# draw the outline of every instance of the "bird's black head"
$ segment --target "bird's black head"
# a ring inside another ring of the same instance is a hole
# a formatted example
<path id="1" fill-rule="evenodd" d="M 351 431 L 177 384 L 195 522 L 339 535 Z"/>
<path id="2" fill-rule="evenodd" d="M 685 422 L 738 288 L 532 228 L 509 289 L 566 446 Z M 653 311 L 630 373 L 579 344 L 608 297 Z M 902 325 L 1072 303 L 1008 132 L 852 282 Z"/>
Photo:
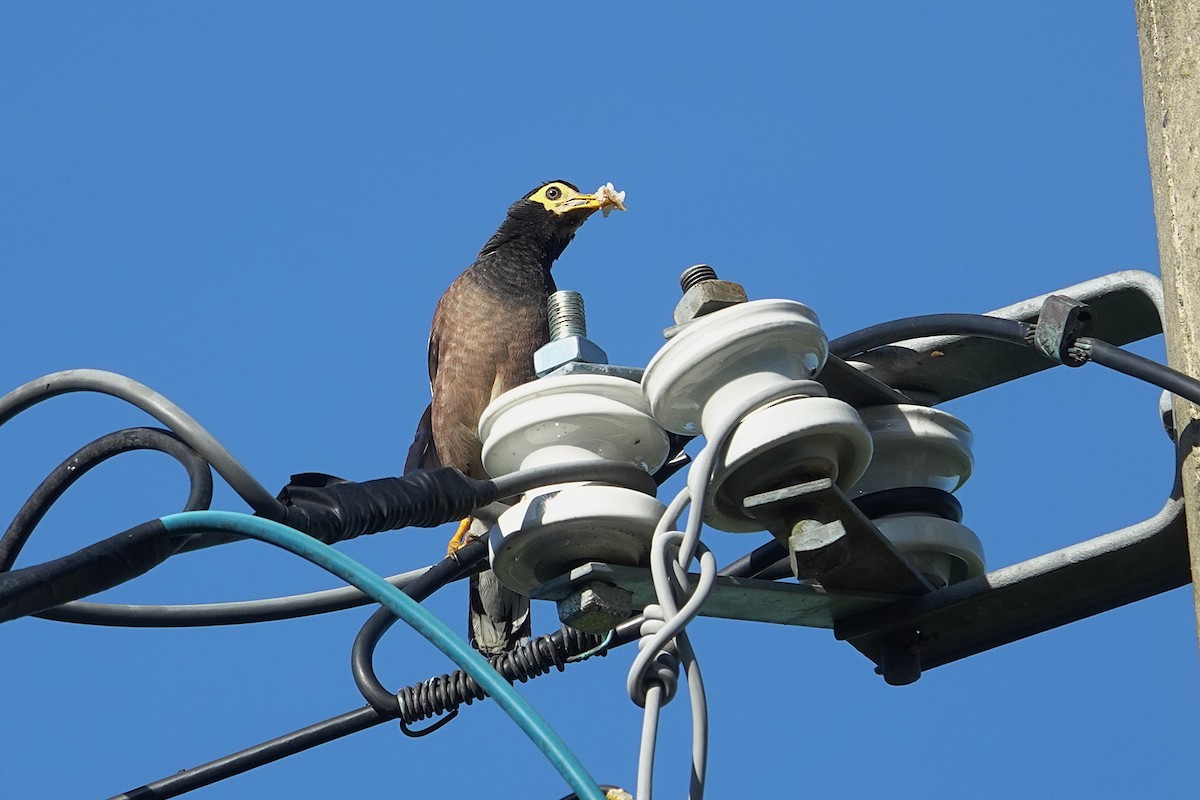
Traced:
<path id="1" fill-rule="evenodd" d="M 479 254 L 483 256 L 501 249 L 536 250 L 542 267 L 547 270 L 566 248 L 577 230 L 588 217 L 605 206 L 606 200 L 598 195 L 582 193 L 575 185 L 562 180 L 555 180 L 543 184 L 528 193 L 509 208 L 505 221 Z"/>

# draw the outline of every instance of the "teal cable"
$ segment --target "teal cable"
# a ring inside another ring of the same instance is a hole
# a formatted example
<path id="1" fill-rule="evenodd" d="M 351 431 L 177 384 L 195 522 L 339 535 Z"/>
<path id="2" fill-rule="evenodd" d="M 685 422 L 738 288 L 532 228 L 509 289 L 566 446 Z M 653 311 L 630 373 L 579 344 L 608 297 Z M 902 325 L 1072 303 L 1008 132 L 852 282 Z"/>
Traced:
<path id="1" fill-rule="evenodd" d="M 543 753 L 581 799 L 605 800 L 596 782 L 563 741 L 523 697 L 494 670 L 488 662 L 439 619 L 381 577 L 339 551 L 305 534 L 273 521 L 240 513 L 223 511 L 195 511 L 169 515 L 160 520 L 169 533 L 228 532 L 260 540 L 281 547 L 318 565 L 369 595 L 431 642 L 471 676 L 491 696 Z"/>

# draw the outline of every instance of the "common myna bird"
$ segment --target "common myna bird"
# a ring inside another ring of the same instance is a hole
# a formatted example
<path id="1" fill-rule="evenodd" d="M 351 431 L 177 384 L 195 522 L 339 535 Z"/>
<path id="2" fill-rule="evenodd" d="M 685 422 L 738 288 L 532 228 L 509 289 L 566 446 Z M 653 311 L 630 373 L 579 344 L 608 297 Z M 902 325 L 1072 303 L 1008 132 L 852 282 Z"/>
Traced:
<path id="1" fill-rule="evenodd" d="M 568 182 L 556 179 L 533 190 L 509 207 L 506 218 L 472 263 L 449 287 L 436 304 L 427 353 L 433 401 L 420 421 L 404 470 L 449 466 L 475 478 L 488 478 L 482 466 L 478 423 L 482 412 L 495 396 L 534 379 L 533 355 L 548 339 L 546 298 L 556 289 L 550 270 L 584 221 L 597 210 L 624 209 L 622 196 L 608 184 L 593 194 L 584 194 Z M 529 599 L 503 587 L 490 570 L 470 579 L 469 635 L 472 645 L 486 656 L 502 653 L 530 636 Z M 470 535 L 482 535 L 492 520 L 466 519 L 450 546 L 453 551 L 470 525 Z"/>

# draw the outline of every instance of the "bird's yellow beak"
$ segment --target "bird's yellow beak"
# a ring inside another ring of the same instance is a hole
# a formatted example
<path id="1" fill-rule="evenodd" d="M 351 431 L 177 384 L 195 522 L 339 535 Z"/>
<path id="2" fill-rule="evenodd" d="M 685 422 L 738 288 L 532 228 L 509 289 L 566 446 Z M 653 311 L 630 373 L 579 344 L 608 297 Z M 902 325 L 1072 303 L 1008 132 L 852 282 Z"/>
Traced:
<path id="1" fill-rule="evenodd" d="M 565 197 L 559 202 L 551 207 L 552 213 L 559 214 L 582 212 L 593 213 L 601 208 L 602 202 L 598 196 L 594 194 L 575 193 L 570 196 Z"/>

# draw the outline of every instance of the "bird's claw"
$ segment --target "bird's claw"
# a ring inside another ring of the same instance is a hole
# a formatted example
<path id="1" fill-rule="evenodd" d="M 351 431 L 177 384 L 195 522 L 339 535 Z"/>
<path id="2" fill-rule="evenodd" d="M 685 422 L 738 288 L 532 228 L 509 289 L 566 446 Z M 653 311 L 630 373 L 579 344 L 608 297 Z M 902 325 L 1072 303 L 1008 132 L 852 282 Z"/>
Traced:
<path id="1" fill-rule="evenodd" d="M 468 535 L 472 522 L 472 517 L 465 517 L 460 523 L 456 532 L 449 542 L 447 548 L 447 557 L 455 557 L 457 553 L 475 537 Z"/>

